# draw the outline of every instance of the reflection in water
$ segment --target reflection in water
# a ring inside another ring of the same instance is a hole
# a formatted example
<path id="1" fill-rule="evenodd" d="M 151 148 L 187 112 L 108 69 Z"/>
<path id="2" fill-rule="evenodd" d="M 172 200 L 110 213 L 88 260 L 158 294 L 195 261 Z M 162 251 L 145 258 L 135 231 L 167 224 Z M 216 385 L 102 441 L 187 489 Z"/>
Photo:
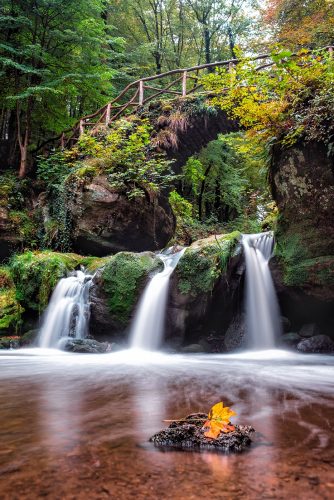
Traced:
<path id="1" fill-rule="evenodd" d="M 331 426 L 334 416 L 333 375 L 333 356 L 305 356 L 279 351 L 230 355 L 169 356 L 157 353 L 138 354 L 131 351 L 96 356 L 63 354 L 49 356 L 46 351 L 26 351 L 0 353 L 0 425 L 3 449 L 0 454 L 0 487 L 10 498 L 15 497 L 15 484 L 20 483 L 23 498 L 40 496 L 90 498 L 116 497 L 129 498 L 133 495 L 139 498 L 199 498 L 204 490 L 213 498 L 259 498 L 266 497 L 329 498 L 333 492 L 330 479 L 331 469 L 334 459 Z M 158 453 L 148 442 L 149 436 L 164 426 L 163 419 L 179 418 L 192 412 L 207 411 L 217 401 L 224 401 L 238 412 L 237 422 L 254 426 L 262 435 L 257 435 L 255 445 L 245 454 L 228 456 L 179 452 Z M 11 481 L 6 477 L 10 469 Z"/>

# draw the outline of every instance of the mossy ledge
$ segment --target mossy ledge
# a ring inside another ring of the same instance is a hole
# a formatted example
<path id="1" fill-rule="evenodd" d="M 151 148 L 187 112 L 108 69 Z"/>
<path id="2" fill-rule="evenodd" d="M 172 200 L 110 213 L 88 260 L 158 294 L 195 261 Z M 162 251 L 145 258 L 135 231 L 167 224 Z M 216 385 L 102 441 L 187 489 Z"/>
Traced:
<path id="1" fill-rule="evenodd" d="M 76 254 L 66 254 L 48 251 L 34 252 L 26 252 L 20 255 L 15 255 L 11 260 L 9 265 L 10 271 L 15 287 L 15 294 L 16 298 L 23 307 L 35 311 L 42 312 L 47 305 L 51 294 L 58 281 L 69 272 L 77 268 L 82 263 L 82 257 Z"/>
<path id="2" fill-rule="evenodd" d="M 127 323 L 130 315 L 138 299 L 144 283 L 150 274 L 161 269 L 163 265 L 160 259 L 150 252 L 146 252 L 138 254 L 127 252 L 121 252 L 110 258 L 104 267 L 102 272 L 103 288 L 107 296 L 107 301 L 110 313 L 123 323 Z"/>
<path id="3" fill-rule="evenodd" d="M 176 275 L 178 283 L 178 288 L 181 294 L 186 295 L 196 296 L 201 293 L 207 293 L 212 291 L 217 280 L 222 273 L 226 271 L 229 260 L 233 255 L 239 243 L 241 236 L 239 230 L 234 232 L 222 235 L 214 236 L 201 240 L 197 241 L 186 250 L 176 269 Z"/>

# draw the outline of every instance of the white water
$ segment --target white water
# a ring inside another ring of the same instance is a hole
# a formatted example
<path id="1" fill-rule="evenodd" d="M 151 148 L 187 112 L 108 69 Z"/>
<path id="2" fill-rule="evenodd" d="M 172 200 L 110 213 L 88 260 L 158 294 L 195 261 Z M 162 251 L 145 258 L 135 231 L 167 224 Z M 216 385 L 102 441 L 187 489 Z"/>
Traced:
<path id="1" fill-rule="evenodd" d="M 163 271 L 155 275 L 149 282 L 139 303 L 138 309 L 134 318 L 130 336 L 130 348 L 148 350 L 153 351 L 159 348 L 163 336 L 169 284 L 170 277 L 177 265 L 185 250 L 184 249 L 176 253 L 159 254 L 159 258 L 164 262 L 164 267 Z"/>
<path id="2" fill-rule="evenodd" d="M 276 294 L 269 266 L 269 262 L 272 255 L 274 240 L 273 233 L 264 233 L 248 235 L 243 235 L 242 242 L 245 254 L 246 264 L 246 322 L 249 347 L 256 349 L 270 349 L 274 348 L 281 333 L 280 313 Z"/>
<path id="3" fill-rule="evenodd" d="M 86 274 L 82 271 L 77 271 L 72 275 L 59 281 L 52 295 L 48 306 L 44 314 L 42 325 L 39 335 L 38 342 L 39 347 L 44 348 L 56 348 L 61 338 L 66 337 L 71 337 L 77 339 L 86 338 L 88 331 L 89 309 L 89 289 L 91 282 L 91 276 Z"/>

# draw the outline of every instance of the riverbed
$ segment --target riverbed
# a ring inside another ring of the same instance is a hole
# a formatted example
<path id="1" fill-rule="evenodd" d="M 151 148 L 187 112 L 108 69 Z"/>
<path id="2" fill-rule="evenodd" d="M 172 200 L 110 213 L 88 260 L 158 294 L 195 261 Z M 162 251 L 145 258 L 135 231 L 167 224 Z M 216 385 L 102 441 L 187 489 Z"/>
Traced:
<path id="1" fill-rule="evenodd" d="M 334 497 L 334 356 L 304 355 L 281 351 L 251 352 L 233 355 L 175 355 L 130 351 L 101 355 L 78 355 L 38 349 L 28 349 L 19 351 L 0 351 L 0 499 L 66 498 L 73 499 L 135 498 L 140 499 L 268 499 L 329 499 Z M 192 412 L 208 412 L 211 406 L 221 400 L 237 412 L 236 423 L 252 425 L 257 431 L 250 450 L 242 454 L 199 453 L 179 451 L 160 452 L 148 442 L 150 436 L 165 426 L 163 420 L 181 418 Z"/>

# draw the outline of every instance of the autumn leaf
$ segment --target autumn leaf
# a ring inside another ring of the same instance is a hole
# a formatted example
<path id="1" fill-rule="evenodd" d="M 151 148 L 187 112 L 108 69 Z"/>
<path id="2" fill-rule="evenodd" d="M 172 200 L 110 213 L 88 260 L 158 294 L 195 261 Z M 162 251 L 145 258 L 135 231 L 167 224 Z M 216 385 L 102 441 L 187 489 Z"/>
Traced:
<path id="1" fill-rule="evenodd" d="M 203 424 L 204 435 L 208 438 L 217 439 L 221 433 L 226 433 L 233 432 L 236 428 L 230 424 L 230 418 L 236 415 L 236 413 L 228 407 L 224 407 L 223 401 L 214 405 L 211 409 L 208 415 L 208 420 Z"/>

